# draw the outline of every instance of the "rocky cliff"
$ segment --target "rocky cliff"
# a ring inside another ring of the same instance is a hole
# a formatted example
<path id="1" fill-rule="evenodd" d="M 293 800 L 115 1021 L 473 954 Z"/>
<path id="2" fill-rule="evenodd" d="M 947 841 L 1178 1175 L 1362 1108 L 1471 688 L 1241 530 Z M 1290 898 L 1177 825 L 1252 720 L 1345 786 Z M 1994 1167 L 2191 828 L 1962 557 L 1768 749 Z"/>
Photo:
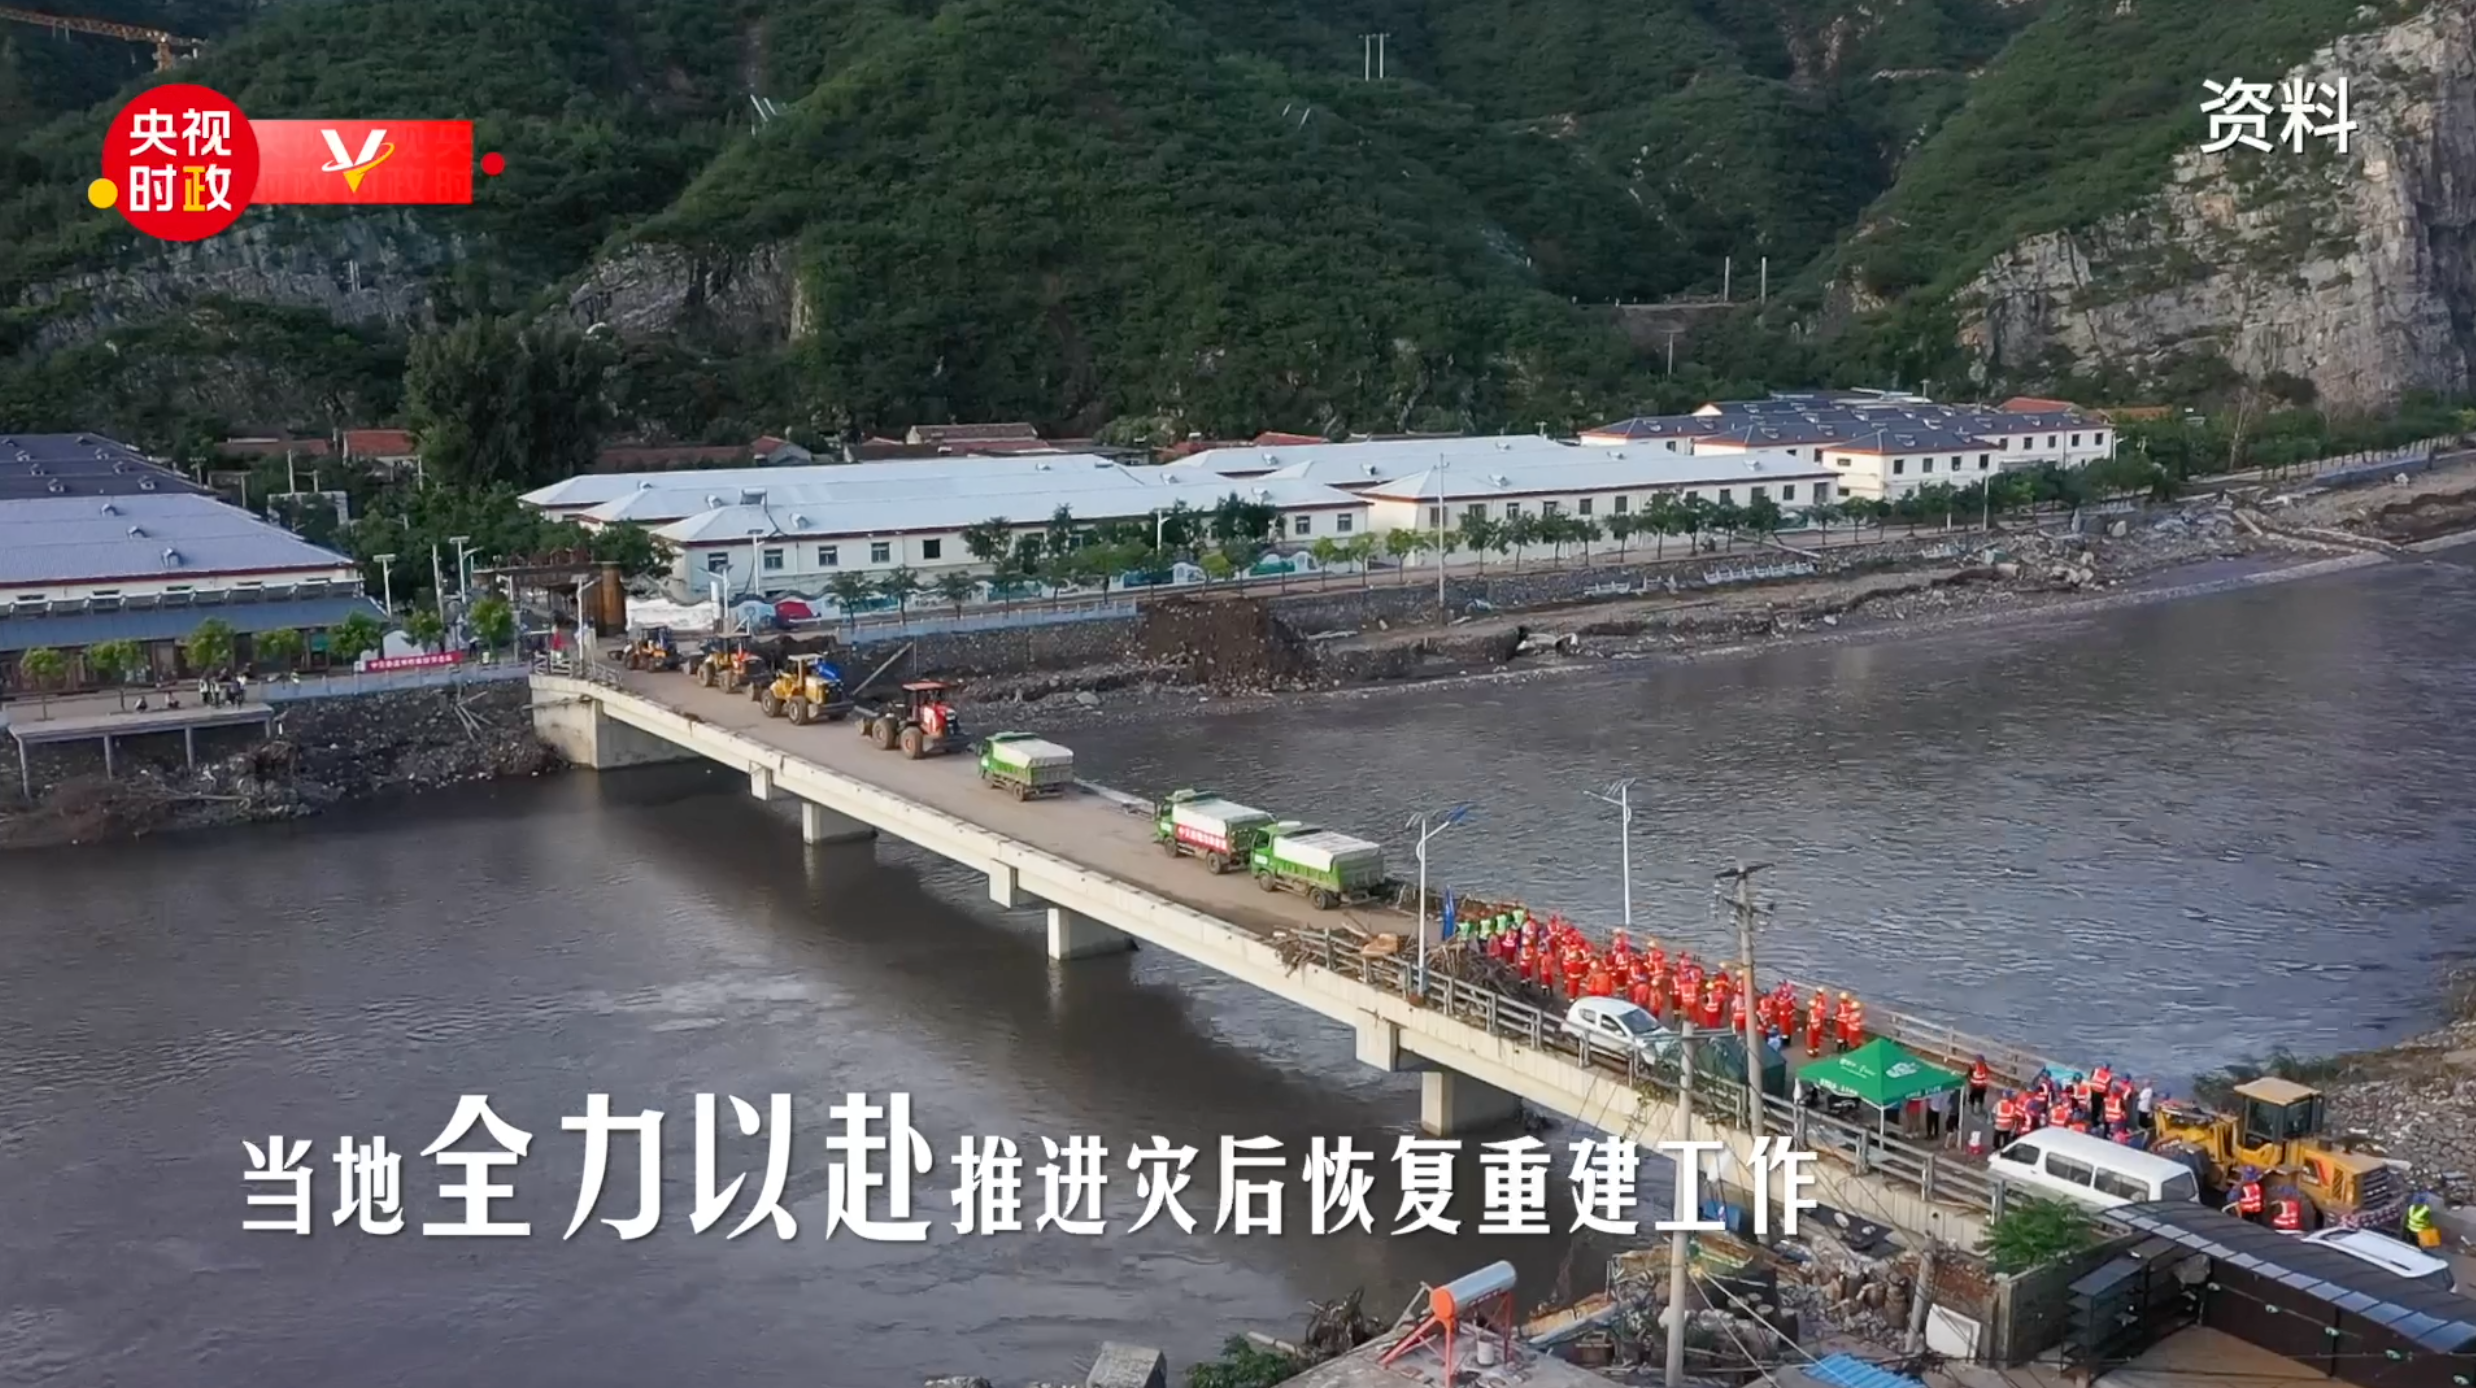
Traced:
<path id="1" fill-rule="evenodd" d="M 2334 42 L 2287 75 L 2317 82 L 2346 77 L 2356 130 L 2345 156 L 2326 149 L 2184 153 L 2163 188 L 2136 210 L 2090 229 L 2034 237 L 1998 259 L 1963 292 L 1963 338 L 1989 372 L 2045 374 L 2115 368 L 2155 379 L 2198 357 L 2216 356 L 2251 378 L 2283 373 L 2309 380 L 2327 405 L 2374 405 L 2406 388 L 2465 391 L 2476 383 L 2476 0 L 2440 0 L 2412 20 Z"/>

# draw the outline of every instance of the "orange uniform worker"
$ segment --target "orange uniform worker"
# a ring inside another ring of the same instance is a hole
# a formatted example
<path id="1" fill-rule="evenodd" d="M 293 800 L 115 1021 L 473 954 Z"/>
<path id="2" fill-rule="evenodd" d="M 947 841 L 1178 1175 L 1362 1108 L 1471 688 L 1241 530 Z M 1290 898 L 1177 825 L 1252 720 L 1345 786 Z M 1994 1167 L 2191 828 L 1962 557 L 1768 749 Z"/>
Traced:
<path id="1" fill-rule="evenodd" d="M 1817 988 L 1810 1006 L 1805 1050 L 1811 1055 L 1818 1056 L 1822 1054 L 1826 1027 L 1831 1014 L 1828 996 L 1825 991 Z"/>
<path id="2" fill-rule="evenodd" d="M 1863 1020 L 1862 1005 L 1855 1001 L 1850 993 L 1843 991 L 1840 996 L 1837 1018 L 1839 1048 L 1843 1051 L 1854 1050 L 1863 1042 Z"/>
<path id="3" fill-rule="evenodd" d="M 2273 1229 L 2284 1232 L 2301 1232 L 2303 1228 L 2302 1201 L 2291 1191 L 2287 1191 L 2277 1198 L 2268 1202 L 2270 1213 L 2270 1224 Z"/>
<path id="4" fill-rule="evenodd" d="M 2008 1094 L 1996 1099 L 1993 1108 L 1993 1126 L 1999 1145 L 2005 1142 L 2020 1128 L 2024 1116 L 2022 1099 Z"/>

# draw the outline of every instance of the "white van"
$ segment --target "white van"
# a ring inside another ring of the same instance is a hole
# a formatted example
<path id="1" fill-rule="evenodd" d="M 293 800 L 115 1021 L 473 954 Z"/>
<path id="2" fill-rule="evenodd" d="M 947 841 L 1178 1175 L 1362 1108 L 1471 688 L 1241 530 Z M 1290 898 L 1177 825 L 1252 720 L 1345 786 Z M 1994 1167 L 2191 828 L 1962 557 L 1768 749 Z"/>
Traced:
<path id="1" fill-rule="evenodd" d="M 2450 1263 L 2405 1242 L 2372 1230 L 2328 1228 L 2303 1236 L 2306 1242 L 2325 1245 L 2393 1274 L 2447 1292 L 2456 1291 L 2455 1278 Z"/>
<path id="2" fill-rule="evenodd" d="M 2046 1128 L 2028 1133 L 1993 1154 L 1988 1174 L 2007 1185 L 2020 1187 L 2042 1196 L 2066 1199 L 2097 1210 L 2133 1203 L 2200 1199 L 2199 1181 L 2191 1170 L 2175 1161 L 2094 1136 L 2065 1129 Z"/>

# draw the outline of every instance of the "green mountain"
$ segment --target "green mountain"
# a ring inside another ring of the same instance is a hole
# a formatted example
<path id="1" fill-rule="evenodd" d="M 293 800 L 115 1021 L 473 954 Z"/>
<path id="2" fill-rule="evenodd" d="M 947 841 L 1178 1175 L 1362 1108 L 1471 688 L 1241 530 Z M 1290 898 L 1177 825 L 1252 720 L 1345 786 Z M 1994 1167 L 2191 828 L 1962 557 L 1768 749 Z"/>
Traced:
<path id="1" fill-rule="evenodd" d="M 1141 0 L 186 0 L 85 7 L 212 40 L 181 78 L 217 86 L 257 116 L 466 117 L 509 164 L 468 209 L 368 212 L 268 208 L 194 249 L 145 244 L 82 200 L 105 123 L 152 62 L 143 47 L 16 27 L 0 55 L 0 427 L 108 427 L 163 443 L 238 427 L 323 429 L 393 416 L 408 337 L 472 312 L 546 314 L 601 325 L 623 348 L 614 388 L 626 427 L 684 437 L 895 429 L 920 420 L 1014 418 L 1129 437 L 1289 429 L 1559 428 L 1728 386 L 1958 372 L 1955 297 L 1972 274 L 2024 237 L 2114 215 L 2138 202 L 2195 133 L 2202 75 L 2268 75 L 2373 15 L 2350 0 Z M 1770 311 L 1706 329 L 1673 379 L 1622 330 L 1644 301 L 1750 289 L 1768 261 Z M 1386 76 L 1366 80 L 1379 33 Z"/>

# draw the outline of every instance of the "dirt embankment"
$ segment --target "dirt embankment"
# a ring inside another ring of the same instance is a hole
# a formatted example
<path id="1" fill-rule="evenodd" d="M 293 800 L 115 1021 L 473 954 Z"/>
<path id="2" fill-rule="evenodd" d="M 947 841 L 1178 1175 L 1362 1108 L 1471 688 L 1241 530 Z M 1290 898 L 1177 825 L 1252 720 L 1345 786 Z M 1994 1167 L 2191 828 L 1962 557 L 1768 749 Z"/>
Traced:
<path id="1" fill-rule="evenodd" d="M 94 750 L 80 743 L 40 747 L 35 803 L 0 806 L 0 848 L 37 848 L 129 838 L 175 830 L 301 818 L 346 801 L 466 782 L 537 775 L 557 768 L 558 760 L 532 732 L 529 688 L 517 681 L 464 690 L 445 688 L 388 692 L 303 701 L 283 707 L 269 738 L 201 757 L 194 770 L 187 766 L 177 734 L 124 739 L 112 776 L 83 760 Z"/>

